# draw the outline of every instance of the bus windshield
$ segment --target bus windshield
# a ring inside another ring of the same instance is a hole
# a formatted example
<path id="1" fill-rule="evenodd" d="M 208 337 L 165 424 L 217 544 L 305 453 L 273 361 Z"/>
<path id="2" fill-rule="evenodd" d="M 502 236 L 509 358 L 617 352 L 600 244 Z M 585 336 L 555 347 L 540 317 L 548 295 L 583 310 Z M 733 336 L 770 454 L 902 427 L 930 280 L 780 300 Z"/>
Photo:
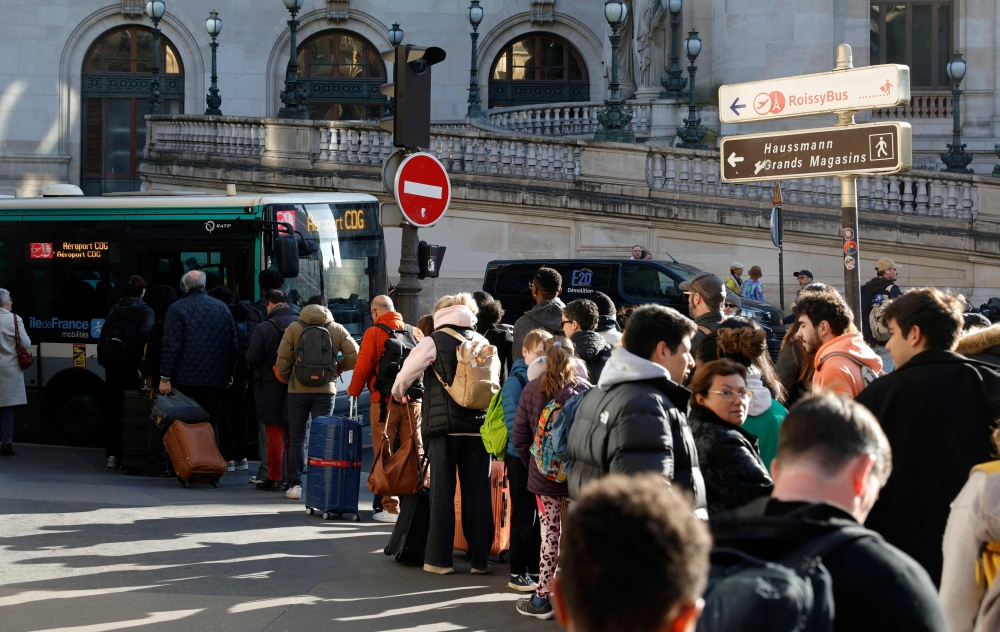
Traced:
<path id="1" fill-rule="evenodd" d="M 371 325 L 370 302 L 375 296 L 388 293 L 388 283 L 385 274 L 385 253 L 381 227 L 377 218 L 377 205 L 372 203 L 317 203 L 313 204 L 276 204 L 271 207 L 271 217 L 276 221 L 288 224 L 306 240 L 312 240 L 319 246 L 318 251 L 300 259 L 300 272 L 298 278 L 287 280 L 284 288 L 291 301 L 302 307 L 312 298 L 322 295 L 336 322 L 342 325 L 354 336 L 360 338 L 366 328 Z"/>

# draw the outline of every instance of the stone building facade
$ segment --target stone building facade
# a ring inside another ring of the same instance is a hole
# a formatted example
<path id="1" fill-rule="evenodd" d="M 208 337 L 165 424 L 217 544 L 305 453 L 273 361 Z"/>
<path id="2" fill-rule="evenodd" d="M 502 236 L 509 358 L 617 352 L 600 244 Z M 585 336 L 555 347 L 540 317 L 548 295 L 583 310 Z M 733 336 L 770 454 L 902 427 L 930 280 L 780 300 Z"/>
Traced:
<path id="1" fill-rule="evenodd" d="M 990 171 L 1000 104 L 995 43 L 1000 6 L 991 0 L 686 0 L 680 16 L 680 37 L 695 28 L 705 44 L 698 61 L 697 94 L 711 128 L 716 89 L 724 83 L 823 71 L 832 68 L 835 46 L 843 41 L 853 46 L 855 66 L 873 61 L 910 63 L 918 83 L 911 106 L 858 117 L 909 120 L 915 128 L 915 150 L 928 168 L 950 138 L 952 98 L 941 66 L 955 49 L 964 53 L 969 65 L 962 111 L 966 141 L 977 156 L 972 166 L 982 175 Z M 0 193 L 22 188 L 28 195 L 50 181 L 84 184 L 90 193 L 134 188 L 139 182 L 137 167 L 144 141 L 144 118 L 152 45 L 142 0 L 4 0 L 0 36 L 0 183 Z M 434 118 L 442 122 L 464 118 L 469 85 L 470 47 L 466 0 L 306 0 L 299 16 L 299 51 L 315 118 L 374 119 L 384 114 L 377 88 L 390 71 L 376 53 L 389 47 L 386 31 L 396 22 L 405 32 L 404 42 L 445 47 L 449 59 L 434 68 Z M 485 107 L 528 105 L 549 102 L 597 103 L 605 99 L 610 55 L 602 0 L 487 0 L 479 40 L 479 86 Z M 161 47 L 167 113 L 203 113 L 211 66 L 210 39 L 203 25 L 209 10 L 217 10 L 224 23 L 217 60 L 225 115 L 268 117 L 277 114 L 289 51 L 288 13 L 281 0 L 167 0 Z M 630 6 L 621 65 L 624 90 L 640 101 L 656 102 L 670 51 L 670 19 L 665 0 L 626 0 Z M 711 135 L 767 130 L 767 124 L 720 128 L 716 122 Z M 831 124 L 833 117 L 784 121 L 780 127 Z M 669 123 L 659 131 L 669 136 Z"/>

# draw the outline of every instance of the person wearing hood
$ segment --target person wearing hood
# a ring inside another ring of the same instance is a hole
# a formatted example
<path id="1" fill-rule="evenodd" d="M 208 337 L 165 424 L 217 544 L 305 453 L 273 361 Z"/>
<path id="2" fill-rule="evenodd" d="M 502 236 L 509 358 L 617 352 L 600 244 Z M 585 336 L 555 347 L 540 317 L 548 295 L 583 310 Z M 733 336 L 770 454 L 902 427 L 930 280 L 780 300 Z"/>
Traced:
<path id="1" fill-rule="evenodd" d="M 707 272 L 701 272 L 688 281 L 682 282 L 678 288 L 688 296 L 688 314 L 694 321 L 697 328 L 691 352 L 697 362 L 708 362 L 718 359 L 716 344 L 716 330 L 723 320 L 723 306 L 726 295 L 725 284 L 716 276 Z"/>
<path id="2" fill-rule="evenodd" d="M 301 499 L 301 478 L 304 471 L 304 444 L 307 432 L 307 421 L 310 415 L 314 418 L 332 415 L 336 394 L 336 378 L 344 371 L 354 369 L 357 361 L 359 346 L 347 330 L 334 320 L 328 308 L 322 305 L 308 305 L 301 310 L 298 319 L 288 325 L 282 337 L 273 371 L 279 381 L 288 385 L 288 400 L 289 454 L 287 499 Z M 327 383 L 316 386 L 305 385 L 295 378 L 295 356 L 299 341 L 305 329 L 311 326 L 325 327 L 332 343 L 330 364 L 333 370 Z M 342 355 L 342 361 L 337 361 L 338 353 Z"/>
<path id="3" fill-rule="evenodd" d="M 760 498 L 742 508 L 713 516 L 710 523 L 715 546 L 734 549 L 767 562 L 779 562 L 821 537 L 840 532 L 846 540 L 821 556 L 832 590 L 832 630 L 839 632 L 947 632 L 947 622 L 929 574 L 912 558 L 862 526 L 894 466 L 894 452 L 874 416 L 862 406 L 845 397 L 826 393 L 808 397 L 792 408 L 782 426 L 778 452 L 771 466 L 774 484 L 770 498 Z M 918 530 L 923 516 L 913 507 L 904 516 L 910 529 Z"/>
<path id="4" fill-rule="evenodd" d="M 596 304 L 587 299 L 578 299 L 569 303 L 563 311 L 562 328 L 565 335 L 574 345 L 576 357 L 584 361 L 587 367 L 586 377 L 590 383 L 597 383 L 601 373 L 612 351 L 612 345 L 607 342 L 605 338 L 595 331 L 599 315 Z"/>
<path id="5" fill-rule="evenodd" d="M 862 367 L 866 367 L 877 374 L 881 372 L 882 361 L 863 340 L 861 334 L 853 325 L 853 313 L 841 295 L 831 288 L 826 291 L 803 294 L 792 307 L 799 326 L 798 334 L 806 354 L 814 354 L 813 388 L 827 388 L 834 392 L 854 398 L 865 388 Z"/>
<path id="6" fill-rule="evenodd" d="M 139 389 L 138 371 L 149 331 L 155 320 L 154 312 L 142 299 L 146 289 L 146 284 L 142 277 L 136 275 L 128 278 L 122 288 L 123 296 L 110 311 L 101 330 L 98 345 L 98 363 L 105 369 L 105 401 L 104 422 L 107 468 L 117 467 L 122 455 L 124 430 L 123 409 L 125 391 Z"/>
<path id="7" fill-rule="evenodd" d="M 498 356 L 501 362 L 500 385 L 504 384 L 510 371 L 513 360 L 513 328 L 509 325 L 500 324 L 505 312 L 501 303 L 490 294 L 484 291 L 471 293 L 478 307 L 476 331 L 485 337 L 489 343 L 497 348 Z"/>
<path id="8" fill-rule="evenodd" d="M 556 335 L 562 335 L 562 311 L 565 305 L 558 297 L 562 291 L 561 285 L 562 277 L 556 270 L 546 267 L 541 267 L 537 272 L 529 286 L 535 306 L 518 319 L 514 326 L 512 341 L 512 354 L 514 360 L 522 359 L 521 352 L 525 335 L 530 331 L 539 328 Z"/>
<path id="9" fill-rule="evenodd" d="M 733 360 L 747 369 L 746 387 L 753 395 L 748 404 L 748 415 L 741 429 L 757 438 L 760 457 L 766 469 L 770 467 L 771 461 L 776 453 L 781 422 L 788 415 L 784 405 L 786 398 L 784 387 L 779 380 L 769 357 L 765 332 L 752 320 L 738 316 L 729 318 L 721 324 L 718 333 L 719 357 Z"/>
<path id="10" fill-rule="evenodd" d="M 615 305 L 611 298 L 604 293 L 597 291 L 593 291 L 588 298 L 597 306 L 599 315 L 597 325 L 595 331 L 603 336 L 607 342 L 613 346 L 621 344 L 622 334 L 617 321 L 617 310 Z"/>
<path id="11" fill-rule="evenodd" d="M 937 582 L 942 576 L 942 538 L 947 524 L 949 503 L 957 496 L 967 480 L 971 468 L 992 458 L 992 434 L 1000 415 L 1000 373 L 995 368 L 953 352 L 962 328 L 961 305 L 956 296 L 931 288 L 909 291 L 887 305 L 881 317 L 891 336 L 886 344 L 896 363 L 896 371 L 876 380 L 856 398 L 876 416 L 897 456 L 894 480 L 883 488 L 866 524 L 921 563 Z"/>
<path id="12" fill-rule="evenodd" d="M 892 356 L 887 349 L 885 340 L 880 341 L 875 338 L 871 328 L 870 319 L 870 314 L 875 304 L 875 299 L 879 298 L 879 302 L 890 301 L 902 295 L 902 291 L 895 283 L 898 273 L 896 265 L 891 258 L 881 258 L 876 265 L 876 277 L 872 278 L 861 288 L 862 328 L 864 339 L 872 349 L 883 361 L 883 371 L 890 374 L 894 369 Z"/>
<path id="13" fill-rule="evenodd" d="M 568 438 L 567 455 L 572 464 L 568 481 L 570 497 L 576 498 L 587 483 L 612 472 L 628 474 L 651 472 L 660 474 L 692 495 L 696 512 L 706 518 L 705 484 L 699 467 L 697 451 L 686 417 L 689 391 L 682 386 L 695 364 L 691 352 L 691 343 L 696 331 L 695 324 L 673 309 L 653 304 L 640 306 L 630 316 L 621 347 L 614 349 L 597 385 L 583 395 L 578 405 Z"/>
<path id="14" fill-rule="evenodd" d="M 743 285 L 742 275 L 745 267 L 742 263 L 734 261 L 730 266 L 730 273 L 725 282 L 725 287 L 730 291 L 739 296 Z"/>
<path id="15" fill-rule="evenodd" d="M 955 351 L 960 354 L 973 360 L 977 360 L 1000 368 L 1000 324 L 968 329 L 959 340 Z M 983 319 L 981 314 L 966 314 L 963 316 L 978 316 Z"/>
<path id="16" fill-rule="evenodd" d="M 442 296 L 434 306 L 434 332 L 422 339 L 406 358 L 394 382 L 391 395 L 399 401 L 406 401 L 407 391 L 419 375 L 423 374 L 424 386 L 422 433 L 433 482 L 430 492 L 430 521 L 423 570 L 435 574 L 451 574 L 455 572 L 453 554 L 455 518 L 456 472 L 461 481 L 462 531 L 468 541 L 473 575 L 489 573 L 488 558 L 494 538 L 494 524 L 490 490 L 490 456 L 483 443 L 480 431 L 486 417 L 486 409 L 465 408 L 454 401 L 442 384 L 454 382 L 458 366 L 457 350 L 460 344 L 458 338 L 486 344 L 486 340 L 475 331 L 477 306 L 470 293 Z"/>
<path id="17" fill-rule="evenodd" d="M 698 452 L 698 460 L 705 482 L 708 516 L 741 507 L 760 497 L 769 495 L 772 488 L 772 480 L 760 456 L 757 439 L 741 427 L 746 420 L 749 402 L 754 396 L 746 387 L 746 368 L 730 359 L 722 359 L 700 365 L 692 378 L 690 388 L 692 395 L 688 419 Z"/>

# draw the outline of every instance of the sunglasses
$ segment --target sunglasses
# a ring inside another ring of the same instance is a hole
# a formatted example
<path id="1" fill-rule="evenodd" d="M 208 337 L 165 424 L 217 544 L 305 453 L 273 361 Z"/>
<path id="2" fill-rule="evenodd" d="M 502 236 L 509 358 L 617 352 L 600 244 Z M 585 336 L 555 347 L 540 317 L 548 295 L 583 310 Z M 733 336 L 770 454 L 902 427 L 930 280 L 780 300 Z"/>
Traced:
<path id="1" fill-rule="evenodd" d="M 564 321 L 561 321 L 562 326 L 563 326 L 577 321 L 562 320 Z"/>
<path id="2" fill-rule="evenodd" d="M 737 309 L 738 307 L 737 305 L 730 303 L 725 303 L 725 307 L 728 308 L 733 309 Z"/>

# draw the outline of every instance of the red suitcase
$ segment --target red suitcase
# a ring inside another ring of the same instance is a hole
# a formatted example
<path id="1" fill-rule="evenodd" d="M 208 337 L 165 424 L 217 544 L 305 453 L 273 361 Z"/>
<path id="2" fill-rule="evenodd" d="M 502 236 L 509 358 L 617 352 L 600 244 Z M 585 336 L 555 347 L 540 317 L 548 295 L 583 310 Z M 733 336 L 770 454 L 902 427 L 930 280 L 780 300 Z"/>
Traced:
<path id="1" fill-rule="evenodd" d="M 214 429 L 210 423 L 189 424 L 181 422 L 175 422 L 170 425 L 163 439 L 165 447 L 178 478 L 184 487 L 189 487 L 190 483 L 209 483 L 218 489 L 219 481 L 226 471 L 226 463 L 216 446 Z"/>
<path id="2" fill-rule="evenodd" d="M 491 479 L 490 483 L 494 521 L 494 537 L 490 555 L 495 556 L 500 556 L 501 561 L 505 561 L 507 551 L 510 545 L 510 521 L 511 511 L 509 482 L 507 478 L 505 462 L 501 461 L 492 461 L 491 466 Z M 455 508 L 456 517 L 455 526 L 454 549 L 468 552 L 469 546 L 464 536 L 461 521 L 461 496 L 460 481 L 456 485 Z"/>

